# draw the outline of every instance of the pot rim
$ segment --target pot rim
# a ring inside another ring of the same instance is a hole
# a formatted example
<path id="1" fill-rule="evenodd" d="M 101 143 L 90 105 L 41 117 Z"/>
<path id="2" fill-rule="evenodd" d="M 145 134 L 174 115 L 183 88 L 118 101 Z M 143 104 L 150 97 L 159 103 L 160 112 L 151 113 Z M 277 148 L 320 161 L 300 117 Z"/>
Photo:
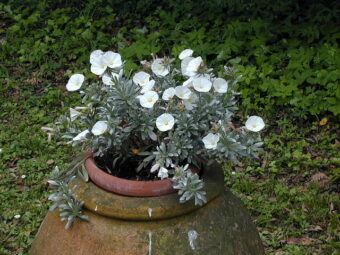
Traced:
<path id="1" fill-rule="evenodd" d="M 79 177 L 73 180 L 70 184 L 70 189 L 75 188 L 75 194 L 78 200 L 82 201 L 87 209 L 101 215 L 114 218 L 128 220 L 146 221 L 162 219 L 167 219 L 192 212 L 202 207 L 203 206 L 196 206 L 192 200 L 186 203 L 180 203 L 178 194 L 174 192 L 170 194 L 162 196 L 146 197 L 135 197 L 122 195 L 107 191 L 91 182 L 85 182 Z M 216 162 L 209 165 L 203 164 L 203 171 L 204 189 L 206 193 L 207 204 L 208 203 L 216 198 L 224 189 L 224 175 L 220 165 Z"/>
<path id="2" fill-rule="evenodd" d="M 172 185 L 172 183 L 170 179 L 157 180 L 153 181 L 144 181 L 130 180 L 117 177 L 109 174 L 100 169 L 96 164 L 92 155 L 90 155 L 85 161 L 85 166 L 87 170 L 89 176 L 92 181 L 98 186 L 108 191 L 118 194 L 127 196 L 140 197 L 150 197 L 167 195 L 176 192 Z"/>

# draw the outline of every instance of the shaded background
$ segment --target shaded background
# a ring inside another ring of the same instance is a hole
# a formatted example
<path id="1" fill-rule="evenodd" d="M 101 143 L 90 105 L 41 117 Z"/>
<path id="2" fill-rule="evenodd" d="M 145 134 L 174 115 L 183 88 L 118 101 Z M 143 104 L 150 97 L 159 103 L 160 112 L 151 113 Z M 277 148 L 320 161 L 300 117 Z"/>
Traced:
<path id="1" fill-rule="evenodd" d="M 0 254 L 25 254 L 49 205 L 46 199 L 48 193 L 46 183 L 50 171 L 56 165 L 65 166 L 73 153 L 70 148 L 62 146 L 55 141 L 48 142 L 47 137 L 40 128 L 53 122 L 59 115 L 68 111 L 68 107 L 80 104 L 80 96 L 66 92 L 65 85 L 71 73 L 80 72 L 95 80 L 89 69 L 89 53 L 95 49 L 119 51 L 126 61 L 126 68 L 134 72 L 140 68 L 138 61 L 151 58 L 150 54 L 177 56 L 184 48 L 192 48 L 196 55 L 201 55 L 209 66 L 222 70 L 224 65 L 233 66 L 243 77 L 236 90 L 241 91 L 240 108 L 235 121 L 243 122 L 248 114 L 262 115 L 268 125 L 264 133 L 266 149 L 258 162 L 245 162 L 239 165 L 225 164 L 226 185 L 242 198 L 251 212 L 269 254 L 335 254 L 339 248 L 338 235 L 339 177 L 339 136 L 340 90 L 339 86 L 340 64 L 338 41 L 340 36 L 339 1 L 271 1 L 267 0 L 251 1 L 222 0 L 200 1 L 159 1 L 153 0 L 131 1 L 65 1 L 6 1 L 0 5 L 0 149 Z M 18 220 L 13 215 L 21 215 Z"/>

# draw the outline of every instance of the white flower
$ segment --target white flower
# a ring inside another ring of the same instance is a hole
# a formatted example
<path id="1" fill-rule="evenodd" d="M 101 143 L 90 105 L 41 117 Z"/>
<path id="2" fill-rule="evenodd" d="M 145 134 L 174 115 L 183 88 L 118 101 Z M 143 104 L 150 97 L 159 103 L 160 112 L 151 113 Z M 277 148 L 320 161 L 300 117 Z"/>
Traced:
<path id="1" fill-rule="evenodd" d="M 152 91 L 147 91 L 146 93 L 139 97 L 140 103 L 142 107 L 148 108 L 152 108 L 153 106 L 159 98 L 158 94 L 156 92 Z"/>
<path id="2" fill-rule="evenodd" d="M 114 83 L 114 78 L 115 78 L 119 79 L 120 75 L 116 73 L 112 72 L 111 75 L 111 76 L 107 74 L 104 74 L 102 78 L 103 83 L 106 85 L 112 86 L 116 83 Z"/>
<path id="3" fill-rule="evenodd" d="M 193 85 L 192 82 L 195 77 L 193 76 L 191 77 L 185 81 L 183 82 L 183 86 L 190 87 L 194 86 Z"/>
<path id="4" fill-rule="evenodd" d="M 226 93 L 228 89 L 228 82 L 224 79 L 222 78 L 218 78 L 213 81 L 213 86 L 216 92 L 221 93 Z"/>
<path id="5" fill-rule="evenodd" d="M 67 86 L 66 84 L 66 89 L 69 91 L 75 91 L 79 89 L 82 85 L 85 79 L 84 75 L 80 74 L 73 74 L 68 81 Z"/>
<path id="6" fill-rule="evenodd" d="M 147 84 L 143 86 L 141 92 L 142 94 L 152 90 L 154 86 L 155 82 L 154 80 L 150 80 Z"/>
<path id="7" fill-rule="evenodd" d="M 17 219 L 21 218 L 21 215 L 19 214 L 17 215 L 15 215 L 14 218 Z"/>
<path id="8" fill-rule="evenodd" d="M 162 167 L 161 167 L 158 173 L 158 177 L 162 179 L 168 178 L 168 170 L 166 168 Z"/>
<path id="9" fill-rule="evenodd" d="M 149 83 L 150 77 L 151 76 L 147 73 L 142 71 L 137 73 L 133 76 L 133 79 L 134 83 L 138 85 L 143 86 Z"/>
<path id="10" fill-rule="evenodd" d="M 162 99 L 166 101 L 167 101 L 173 98 L 175 94 L 175 88 L 171 87 L 167 89 L 163 92 Z"/>
<path id="11" fill-rule="evenodd" d="M 102 57 L 104 53 L 102 50 L 97 50 L 93 51 L 90 55 L 90 63 L 92 64 Z"/>
<path id="12" fill-rule="evenodd" d="M 2 147 L 1 149 L 0 147 L 0 153 L 4 152 L 3 151 Z"/>
<path id="13" fill-rule="evenodd" d="M 196 75 L 200 65 L 204 62 L 203 61 L 201 57 L 198 57 L 194 58 L 189 62 L 187 67 L 186 70 L 188 76 L 192 76 Z"/>
<path id="14" fill-rule="evenodd" d="M 104 63 L 103 58 L 104 55 L 100 56 L 94 57 L 93 58 L 91 62 L 91 72 L 97 75 L 102 75 L 105 71 L 107 69 L 107 65 Z"/>
<path id="15" fill-rule="evenodd" d="M 197 74 L 195 75 L 188 78 L 190 79 L 187 79 L 187 80 L 183 82 L 183 86 L 186 86 L 190 88 L 193 87 L 193 80 L 197 78 L 205 78 L 209 79 L 211 78 L 209 74 L 203 74 L 197 75 Z"/>
<path id="16" fill-rule="evenodd" d="M 157 128 L 161 131 L 167 131 L 171 129 L 174 125 L 175 121 L 172 115 L 167 113 L 165 113 L 161 115 L 156 119 L 156 124 Z"/>
<path id="17" fill-rule="evenodd" d="M 186 49 L 182 51 L 179 56 L 179 59 L 183 60 L 184 58 L 192 56 L 193 52 L 194 51 L 190 49 Z"/>
<path id="18" fill-rule="evenodd" d="M 169 73 L 169 69 L 164 65 L 164 60 L 162 58 L 158 58 L 154 60 L 151 66 L 151 68 L 154 74 L 156 74 L 158 76 L 165 76 Z"/>
<path id="19" fill-rule="evenodd" d="M 202 139 L 203 142 L 205 146 L 205 148 L 210 149 L 216 149 L 217 145 L 217 144 L 219 140 L 220 139 L 218 134 L 215 135 L 211 133 L 210 133 Z"/>
<path id="20" fill-rule="evenodd" d="M 74 121 L 81 113 L 78 111 L 72 108 L 69 108 L 70 112 L 70 117 L 71 121 Z"/>
<path id="21" fill-rule="evenodd" d="M 115 68 L 123 66 L 122 65 L 121 55 L 119 53 L 115 53 L 111 51 L 106 51 L 102 57 L 103 64 L 111 68 Z"/>
<path id="22" fill-rule="evenodd" d="M 71 140 L 75 141 L 82 141 L 86 140 L 86 136 L 89 132 L 89 130 L 84 130 L 86 131 L 83 131 L 76 136 Z"/>
<path id="23" fill-rule="evenodd" d="M 24 179 L 26 178 L 26 175 L 21 175 L 21 178 Z"/>
<path id="24" fill-rule="evenodd" d="M 107 122 L 105 121 L 99 121 L 97 122 L 96 122 L 94 126 L 92 128 L 91 132 L 95 135 L 97 136 L 100 135 L 104 134 L 107 130 L 108 128 Z"/>
<path id="25" fill-rule="evenodd" d="M 196 108 L 196 104 L 195 103 L 198 99 L 197 95 L 195 93 L 191 93 L 189 98 L 185 100 L 183 100 L 185 106 L 187 110 L 192 110 L 195 106 Z"/>
<path id="26" fill-rule="evenodd" d="M 182 86 L 177 86 L 175 89 L 175 95 L 181 99 L 189 99 L 191 94 L 192 93 L 188 87 Z"/>
<path id="27" fill-rule="evenodd" d="M 198 77 L 200 78 L 195 78 L 193 81 L 193 86 L 196 91 L 201 92 L 208 92 L 211 88 L 212 84 L 209 79 L 202 77 Z"/>
<path id="28" fill-rule="evenodd" d="M 153 173 L 159 169 L 160 166 L 157 162 L 156 164 L 152 166 L 150 172 Z"/>
<path id="29" fill-rule="evenodd" d="M 181 62 L 181 69 L 182 75 L 187 76 L 191 76 L 191 73 L 187 71 L 188 66 L 190 61 L 194 59 L 193 57 L 188 57 L 184 58 Z"/>
<path id="30" fill-rule="evenodd" d="M 256 132 L 257 132 L 261 130 L 265 127 L 265 124 L 262 118 L 258 116 L 253 116 L 249 117 L 245 124 L 246 128 L 251 131 Z"/>

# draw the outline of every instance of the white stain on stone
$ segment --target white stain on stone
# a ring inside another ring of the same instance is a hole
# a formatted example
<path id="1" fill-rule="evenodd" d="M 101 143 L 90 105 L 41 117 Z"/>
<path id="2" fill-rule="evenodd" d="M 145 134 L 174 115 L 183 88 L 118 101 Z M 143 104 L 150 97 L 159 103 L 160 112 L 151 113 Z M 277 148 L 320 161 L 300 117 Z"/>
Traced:
<path id="1" fill-rule="evenodd" d="M 152 217 L 152 208 L 148 208 L 148 213 L 149 217 Z"/>
<path id="2" fill-rule="evenodd" d="M 198 233 L 194 230 L 190 230 L 188 233 L 188 238 L 190 246 L 192 250 L 195 250 L 197 245 L 196 244 L 196 240 L 198 236 Z"/>
<path id="3" fill-rule="evenodd" d="M 98 207 L 97 204 L 94 210 L 97 211 L 98 209 Z"/>

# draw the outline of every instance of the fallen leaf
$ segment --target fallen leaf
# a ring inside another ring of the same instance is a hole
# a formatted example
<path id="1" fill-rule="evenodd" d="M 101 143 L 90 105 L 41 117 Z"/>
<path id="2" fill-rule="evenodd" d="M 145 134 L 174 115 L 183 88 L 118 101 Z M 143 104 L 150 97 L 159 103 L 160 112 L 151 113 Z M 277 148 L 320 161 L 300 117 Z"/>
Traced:
<path id="1" fill-rule="evenodd" d="M 50 159 L 49 160 L 48 159 L 46 163 L 49 165 L 53 164 L 54 162 L 54 160 Z"/>
<path id="2" fill-rule="evenodd" d="M 311 232 L 318 232 L 323 231 L 323 228 L 317 225 L 315 226 L 313 226 L 309 228 L 305 229 L 306 231 Z"/>
<path id="3" fill-rule="evenodd" d="M 323 187 L 327 186 L 329 183 L 327 175 L 321 172 L 318 172 L 313 175 L 312 174 L 311 181 L 317 184 L 318 186 Z"/>
<path id="4" fill-rule="evenodd" d="M 286 243 L 289 245 L 310 245 L 315 243 L 319 240 L 316 239 L 305 237 L 301 238 L 288 238 L 286 239 Z"/>
<path id="5" fill-rule="evenodd" d="M 326 117 L 322 119 L 319 123 L 320 126 L 323 126 L 327 124 L 328 120 L 328 117 L 327 119 Z"/>

